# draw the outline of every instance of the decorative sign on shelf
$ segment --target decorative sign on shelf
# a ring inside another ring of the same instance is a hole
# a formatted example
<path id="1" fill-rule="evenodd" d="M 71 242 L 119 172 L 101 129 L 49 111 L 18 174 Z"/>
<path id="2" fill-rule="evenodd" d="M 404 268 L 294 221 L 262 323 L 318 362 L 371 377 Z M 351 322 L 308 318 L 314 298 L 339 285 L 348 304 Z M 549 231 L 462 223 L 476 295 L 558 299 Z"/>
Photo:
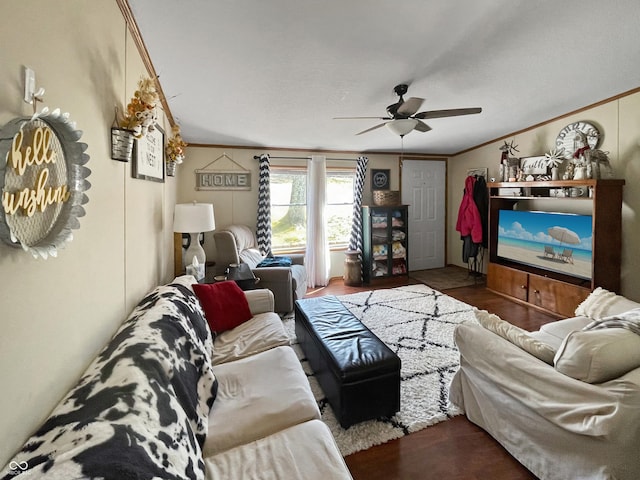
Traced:
<path id="1" fill-rule="evenodd" d="M 235 161 L 225 153 L 208 164 L 202 169 L 195 170 L 196 180 L 196 185 L 195 189 L 199 191 L 212 190 L 251 190 L 251 172 Z M 222 158 L 226 158 L 242 170 L 216 170 L 208 169 L 211 165 Z"/>
<path id="2" fill-rule="evenodd" d="M 83 216 L 85 212 L 82 206 L 89 201 L 85 193 L 92 185 L 85 179 L 92 173 L 85 165 L 90 157 L 85 152 L 87 145 L 78 141 L 82 134 L 69 119 L 69 115 L 57 109 L 51 112 L 46 109 L 30 118 L 16 118 L 0 129 L 0 188 L 2 195 L 2 208 L 0 212 L 0 239 L 9 245 L 22 248 L 36 257 L 46 258 L 57 255 L 57 250 L 73 238 L 71 230 L 80 228 L 77 218 Z"/>
<path id="3" fill-rule="evenodd" d="M 524 175 L 545 175 L 547 172 L 548 159 L 545 155 L 540 156 L 524 157 L 520 159 L 520 167 Z"/>

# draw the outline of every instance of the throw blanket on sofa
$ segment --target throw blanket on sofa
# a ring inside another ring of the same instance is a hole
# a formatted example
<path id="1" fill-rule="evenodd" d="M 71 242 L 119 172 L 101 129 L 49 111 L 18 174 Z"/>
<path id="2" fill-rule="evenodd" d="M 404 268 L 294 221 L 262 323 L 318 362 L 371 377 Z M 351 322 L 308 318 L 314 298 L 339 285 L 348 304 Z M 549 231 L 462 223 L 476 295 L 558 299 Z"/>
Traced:
<path id="1" fill-rule="evenodd" d="M 204 468 L 201 449 L 207 430 L 208 415 L 217 390 L 217 382 L 211 369 L 212 337 L 197 299 L 185 282 L 159 287 L 141 301 L 111 340 L 89 367 L 76 387 L 72 389 L 9 465 L 20 465 L 20 469 L 0 473 L 1 479 L 96 479 L 115 480 L 160 478 L 169 480 L 204 479 Z"/>
<path id="2" fill-rule="evenodd" d="M 626 312 L 616 315 L 593 321 L 583 328 L 583 330 L 593 330 L 607 328 L 624 328 L 640 336 L 640 307 Z"/>
<path id="3" fill-rule="evenodd" d="M 292 265 L 292 261 L 290 257 L 282 256 L 274 256 L 270 257 L 265 257 L 257 266 L 257 268 L 272 267 L 279 267 L 283 266 L 284 267 Z"/>

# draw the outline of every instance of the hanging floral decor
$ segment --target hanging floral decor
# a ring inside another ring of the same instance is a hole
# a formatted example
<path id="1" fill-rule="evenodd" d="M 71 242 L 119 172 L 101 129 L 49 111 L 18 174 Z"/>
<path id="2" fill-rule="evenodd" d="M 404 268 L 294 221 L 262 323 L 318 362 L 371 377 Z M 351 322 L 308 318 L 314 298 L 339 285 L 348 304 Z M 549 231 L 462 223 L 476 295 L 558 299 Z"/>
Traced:
<path id="1" fill-rule="evenodd" d="M 184 149 L 188 144 L 182 139 L 180 132 L 180 127 L 176 125 L 172 127 L 172 137 L 168 140 L 166 148 L 166 153 L 167 163 L 173 163 L 179 164 L 183 162 L 185 154 Z"/>
<path id="2" fill-rule="evenodd" d="M 125 129 L 129 130 L 134 133 L 135 138 L 141 138 L 150 130 L 154 129 L 157 119 L 157 113 L 156 108 L 159 101 L 159 96 L 155 84 L 155 79 L 142 77 L 138 83 L 138 88 L 134 93 L 133 97 L 127 106 L 126 114 L 120 122 L 120 126 Z"/>
<path id="3" fill-rule="evenodd" d="M 172 127 L 172 136 L 168 141 L 165 149 L 167 169 L 166 170 L 168 176 L 174 176 L 177 165 L 183 162 L 185 154 L 184 149 L 187 145 L 182 138 L 180 132 L 180 127 L 176 125 Z"/>

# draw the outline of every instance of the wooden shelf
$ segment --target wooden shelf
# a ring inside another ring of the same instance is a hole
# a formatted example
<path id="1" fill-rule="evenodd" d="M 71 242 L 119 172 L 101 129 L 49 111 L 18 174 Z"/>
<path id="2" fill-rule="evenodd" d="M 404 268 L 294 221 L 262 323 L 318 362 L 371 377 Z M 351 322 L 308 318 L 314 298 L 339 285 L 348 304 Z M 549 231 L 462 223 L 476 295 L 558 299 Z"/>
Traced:
<path id="1" fill-rule="evenodd" d="M 523 188 L 525 187 L 556 188 L 582 186 L 591 186 L 595 187 L 608 186 L 622 186 L 626 183 L 624 179 L 585 179 L 583 180 L 568 180 L 546 181 L 505 182 L 488 182 L 487 185 L 488 189 L 494 188 L 519 187 Z"/>

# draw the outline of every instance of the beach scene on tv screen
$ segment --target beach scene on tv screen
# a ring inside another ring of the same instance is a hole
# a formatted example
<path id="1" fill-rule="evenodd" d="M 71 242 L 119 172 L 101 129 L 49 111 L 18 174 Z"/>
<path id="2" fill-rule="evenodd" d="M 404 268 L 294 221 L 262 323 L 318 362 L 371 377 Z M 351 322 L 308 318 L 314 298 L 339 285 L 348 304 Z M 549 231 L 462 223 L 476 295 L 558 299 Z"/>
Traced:
<path id="1" fill-rule="evenodd" d="M 500 210 L 499 215 L 497 255 L 502 258 L 585 279 L 591 279 L 592 263 L 592 217 L 587 215 L 578 215 L 559 213 L 507 210 Z"/>

